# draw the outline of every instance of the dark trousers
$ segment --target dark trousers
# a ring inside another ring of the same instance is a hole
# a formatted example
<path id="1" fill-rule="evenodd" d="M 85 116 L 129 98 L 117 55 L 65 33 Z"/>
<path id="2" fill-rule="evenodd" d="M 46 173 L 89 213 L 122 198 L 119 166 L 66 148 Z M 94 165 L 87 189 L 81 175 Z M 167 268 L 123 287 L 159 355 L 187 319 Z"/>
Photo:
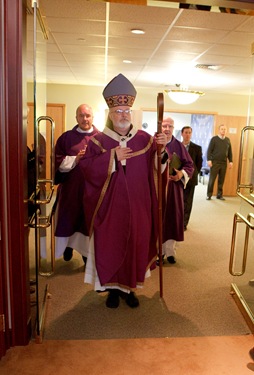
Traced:
<path id="1" fill-rule="evenodd" d="M 195 190 L 195 185 L 189 186 L 188 187 L 188 183 L 186 187 L 184 190 L 184 227 L 187 227 L 189 221 L 193 203 L 194 192 Z"/>
<path id="2" fill-rule="evenodd" d="M 225 178 L 227 166 L 227 162 L 221 162 L 213 161 L 213 165 L 210 169 L 209 182 L 208 180 L 207 197 L 211 197 L 213 193 L 214 183 L 217 176 L 218 174 L 218 177 L 217 197 L 223 196 L 223 186 Z"/>

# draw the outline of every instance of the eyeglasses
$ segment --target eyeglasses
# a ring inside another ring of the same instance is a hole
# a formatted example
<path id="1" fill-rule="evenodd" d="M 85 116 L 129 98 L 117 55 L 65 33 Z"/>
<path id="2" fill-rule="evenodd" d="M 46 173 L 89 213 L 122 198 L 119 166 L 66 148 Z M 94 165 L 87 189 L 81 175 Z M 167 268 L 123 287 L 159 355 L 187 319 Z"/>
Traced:
<path id="1" fill-rule="evenodd" d="M 113 112 L 119 115 L 125 113 L 126 114 L 130 114 L 132 111 L 129 109 L 124 110 L 120 109 L 118 109 L 114 111 Z"/>

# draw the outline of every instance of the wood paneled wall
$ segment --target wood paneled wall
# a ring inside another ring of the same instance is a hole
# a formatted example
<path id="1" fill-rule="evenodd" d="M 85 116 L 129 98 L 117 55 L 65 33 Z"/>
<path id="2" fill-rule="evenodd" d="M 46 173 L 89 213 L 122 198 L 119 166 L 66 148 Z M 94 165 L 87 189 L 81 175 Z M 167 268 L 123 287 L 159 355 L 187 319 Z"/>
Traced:
<path id="1" fill-rule="evenodd" d="M 54 145 L 59 137 L 65 130 L 65 113 L 66 111 L 65 104 L 61 104 L 47 103 L 46 108 L 46 114 L 44 115 L 51 117 L 54 121 L 55 125 L 54 138 Z M 27 135 L 27 144 L 30 149 L 33 150 L 34 138 L 34 126 L 33 122 L 34 112 L 34 108 L 33 103 L 28 103 L 29 112 L 28 112 Z M 46 178 L 51 179 L 50 169 L 51 157 L 51 138 L 50 134 L 51 130 L 50 124 L 51 123 L 47 122 L 46 131 L 46 140 L 48 140 L 46 143 Z"/>
<path id="2" fill-rule="evenodd" d="M 239 153 L 240 145 L 241 131 L 246 125 L 247 117 L 239 116 L 228 116 L 216 115 L 215 118 L 214 135 L 218 134 L 218 129 L 219 125 L 224 124 L 227 128 L 227 135 L 230 139 L 232 147 L 233 157 L 233 168 L 231 169 L 228 168 L 227 171 L 224 185 L 223 190 L 223 196 L 236 196 L 237 184 L 238 169 L 239 159 Z M 216 182 L 214 191 L 214 195 L 216 195 L 217 180 Z"/>

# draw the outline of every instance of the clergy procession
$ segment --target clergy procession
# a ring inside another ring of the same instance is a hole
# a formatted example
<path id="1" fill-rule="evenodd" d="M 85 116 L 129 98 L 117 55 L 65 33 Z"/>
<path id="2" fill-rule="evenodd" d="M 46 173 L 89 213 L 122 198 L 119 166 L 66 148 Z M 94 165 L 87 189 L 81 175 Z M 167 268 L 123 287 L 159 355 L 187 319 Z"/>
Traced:
<path id="1" fill-rule="evenodd" d="M 58 186 L 55 207 L 55 229 L 56 257 L 63 257 L 66 262 L 72 258 L 74 250 L 80 253 L 85 265 L 84 283 L 92 284 L 96 292 L 107 292 L 106 304 L 107 308 L 117 308 L 122 300 L 131 308 L 139 307 L 139 300 L 134 291 L 143 287 L 145 280 L 158 265 L 160 270 L 165 259 L 173 265 L 176 261 L 176 242 L 184 240 L 184 204 L 183 191 L 194 170 L 192 160 L 184 145 L 173 136 L 174 122 L 169 118 L 162 120 L 162 126 L 153 137 L 145 131 L 135 127 L 131 118 L 131 110 L 137 94 L 135 86 L 121 73 L 111 80 L 103 90 L 103 95 L 108 107 L 108 117 L 103 131 L 99 132 L 93 124 L 93 109 L 87 104 L 79 105 L 76 112 L 77 125 L 71 130 L 64 133 L 58 138 L 55 148 L 55 163 L 56 167 L 55 182 Z M 176 166 L 170 164 L 176 154 L 179 162 Z"/>

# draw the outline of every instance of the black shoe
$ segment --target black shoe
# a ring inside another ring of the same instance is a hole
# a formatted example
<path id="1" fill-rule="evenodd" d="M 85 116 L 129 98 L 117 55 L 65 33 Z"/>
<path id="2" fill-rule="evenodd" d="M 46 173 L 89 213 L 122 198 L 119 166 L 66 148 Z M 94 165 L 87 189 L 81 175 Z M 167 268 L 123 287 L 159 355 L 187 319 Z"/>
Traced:
<path id="1" fill-rule="evenodd" d="M 160 265 L 160 261 L 158 256 L 158 259 L 156 261 L 156 265 L 159 266 Z M 164 259 L 165 255 L 163 253 L 162 258 L 162 264 L 164 264 Z"/>
<path id="2" fill-rule="evenodd" d="M 249 352 L 249 354 L 252 360 L 254 360 L 254 348 L 251 348 Z"/>
<path id="3" fill-rule="evenodd" d="M 207 196 L 206 200 L 211 200 L 211 197 L 209 196 Z"/>
<path id="4" fill-rule="evenodd" d="M 175 257 L 174 256 L 171 256 L 167 257 L 168 262 L 171 264 L 175 264 L 176 262 Z"/>
<path id="5" fill-rule="evenodd" d="M 111 289 L 113 290 L 110 290 L 106 301 L 106 306 L 109 308 L 118 308 L 119 304 L 119 291 L 115 289 Z"/>
<path id="6" fill-rule="evenodd" d="M 73 253 L 73 249 L 69 247 L 66 247 L 66 248 L 63 254 L 63 257 L 65 261 L 70 261 L 72 259 Z"/>
<path id="7" fill-rule="evenodd" d="M 126 300 L 126 303 L 129 307 L 134 308 L 138 307 L 139 305 L 139 301 L 134 292 L 130 292 L 127 296 L 125 300 Z"/>
<path id="8" fill-rule="evenodd" d="M 85 265 L 86 265 L 87 259 L 87 257 L 83 256 L 82 257 L 84 264 Z"/>
<path id="9" fill-rule="evenodd" d="M 187 225 L 184 225 L 184 231 L 188 230 L 187 229 Z"/>
<path id="10" fill-rule="evenodd" d="M 225 200 L 226 199 L 222 196 L 217 196 L 217 199 L 221 200 Z"/>

